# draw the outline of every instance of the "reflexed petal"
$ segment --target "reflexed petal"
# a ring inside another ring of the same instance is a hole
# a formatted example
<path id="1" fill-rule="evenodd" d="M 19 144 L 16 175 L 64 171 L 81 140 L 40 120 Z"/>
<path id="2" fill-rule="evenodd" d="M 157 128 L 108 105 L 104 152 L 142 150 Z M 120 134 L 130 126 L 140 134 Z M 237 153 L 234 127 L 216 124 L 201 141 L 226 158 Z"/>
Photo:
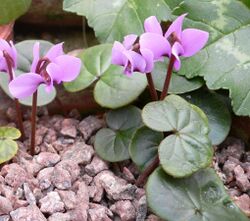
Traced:
<path id="1" fill-rule="evenodd" d="M 46 84 L 45 89 L 46 92 L 49 93 L 51 92 L 54 87 L 53 84 L 54 80 L 51 76 L 51 80 L 50 84 Z"/>
<path id="2" fill-rule="evenodd" d="M 6 41 L 2 39 L 0 39 L 0 51 L 6 51 L 8 54 L 12 59 L 14 63 L 14 67 L 12 68 L 16 68 L 17 64 L 17 55 L 16 48 L 14 46 L 12 41 L 10 41 L 10 44 Z M 7 65 L 4 57 L 4 61 L 1 63 L 5 63 L 5 65 L 1 65 L 1 70 L 3 70 L 7 71 Z"/>
<path id="3" fill-rule="evenodd" d="M 79 75 L 81 68 L 81 61 L 80 59 L 73 56 L 67 55 L 61 55 L 55 59 L 55 64 L 59 66 L 59 68 L 56 68 L 55 66 L 51 68 L 49 66 L 53 64 L 54 63 L 50 63 L 47 67 L 47 70 L 52 79 L 53 79 L 57 82 L 61 82 L 61 81 L 65 82 L 69 82 L 73 80 Z"/>
<path id="4" fill-rule="evenodd" d="M 179 39 L 180 38 L 181 38 L 182 27 L 183 21 L 185 17 L 188 14 L 184 14 L 180 16 L 174 21 L 173 22 L 169 27 L 166 33 L 165 32 L 165 37 L 168 38 L 174 31 Z"/>
<path id="5" fill-rule="evenodd" d="M 177 71 L 179 71 L 181 66 L 181 62 L 179 56 L 181 56 L 182 55 L 184 51 L 182 46 L 179 42 L 175 42 L 172 48 L 172 53 L 174 56 L 176 60 L 175 59 L 174 65 L 174 69 Z"/>
<path id="6" fill-rule="evenodd" d="M 155 16 L 151 16 L 149 17 L 145 20 L 144 25 L 145 32 L 155 33 L 158 34 L 163 35 L 162 29 L 160 24 Z"/>
<path id="7" fill-rule="evenodd" d="M 33 47 L 33 59 L 30 71 L 34 73 L 36 72 L 36 68 L 39 60 L 40 58 L 40 43 L 38 42 L 36 42 Z"/>
<path id="8" fill-rule="evenodd" d="M 124 51 L 123 53 L 124 57 L 124 61 L 127 61 L 125 65 L 124 73 L 128 75 L 131 75 L 132 73 L 137 71 L 140 72 L 144 73 L 145 71 L 146 63 L 143 57 L 139 54 L 133 51 Z"/>
<path id="9" fill-rule="evenodd" d="M 12 41 L 10 41 L 10 43 L 12 51 L 11 55 L 14 62 L 14 67 L 12 67 L 16 69 L 17 67 L 17 51 Z"/>
<path id="10" fill-rule="evenodd" d="M 18 99 L 27 97 L 33 94 L 37 89 L 40 84 L 43 83 L 43 78 L 39 75 L 35 73 L 26 73 L 19 76 L 13 80 L 9 83 L 9 90 L 13 97 L 18 98 Z"/>
<path id="11" fill-rule="evenodd" d="M 124 39 L 123 44 L 126 49 L 131 49 L 136 40 L 138 36 L 133 34 L 131 34 L 124 37 Z"/>
<path id="12" fill-rule="evenodd" d="M 126 49 L 124 47 L 120 42 L 116 41 L 115 40 L 112 50 L 112 54 L 111 63 L 117 65 L 122 65 L 120 66 L 124 65 L 123 60 L 123 53 Z"/>
<path id="13" fill-rule="evenodd" d="M 8 68 L 7 66 L 6 61 L 3 55 L 2 51 L 0 51 L 0 71 L 6 72 Z"/>
<path id="14" fill-rule="evenodd" d="M 158 34 L 152 33 L 145 33 L 141 35 L 139 45 L 140 43 L 140 48 L 144 49 L 145 48 L 151 50 L 154 55 L 154 60 L 162 59 L 160 58 L 163 56 L 169 56 L 171 52 L 171 47 L 167 39 L 162 36 Z"/>
<path id="15" fill-rule="evenodd" d="M 0 49 L 1 51 L 6 50 L 10 55 L 10 46 L 6 40 L 0 39 Z"/>
<path id="16" fill-rule="evenodd" d="M 46 53 L 45 57 L 49 59 L 51 62 L 55 62 L 53 61 L 59 56 L 64 55 L 63 48 L 63 43 L 64 45 L 63 41 L 62 43 L 57 44 L 51 47 L 47 53 Z"/>
<path id="17" fill-rule="evenodd" d="M 55 80 L 57 84 L 60 84 L 62 80 L 61 78 L 61 74 L 62 70 L 59 65 L 58 65 L 55 63 L 49 63 L 47 67 L 46 66 L 46 70 L 52 80 L 53 77 L 54 82 Z"/>
<path id="18" fill-rule="evenodd" d="M 185 29 L 182 33 L 182 45 L 184 49 L 184 53 L 183 55 L 184 57 L 188 57 L 192 56 L 202 49 L 207 42 L 209 37 L 209 33 L 198 29 Z"/>
<path id="19" fill-rule="evenodd" d="M 141 49 L 140 51 L 142 55 L 145 60 L 146 63 L 145 72 L 146 73 L 152 72 L 154 65 L 154 59 L 153 61 L 154 56 L 152 52 L 150 50 L 146 49 Z"/>

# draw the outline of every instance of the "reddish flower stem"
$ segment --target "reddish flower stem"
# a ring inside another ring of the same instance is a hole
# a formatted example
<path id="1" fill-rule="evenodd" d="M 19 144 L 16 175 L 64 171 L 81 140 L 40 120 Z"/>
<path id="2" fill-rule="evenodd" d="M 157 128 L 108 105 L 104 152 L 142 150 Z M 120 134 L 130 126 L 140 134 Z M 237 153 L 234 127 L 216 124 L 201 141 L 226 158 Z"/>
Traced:
<path id="1" fill-rule="evenodd" d="M 163 90 L 160 97 L 160 100 L 163 100 L 167 95 L 170 83 L 170 82 L 172 75 L 173 67 L 175 60 L 175 59 L 174 55 L 171 55 L 168 67 L 166 78 L 164 84 Z"/>
<path id="2" fill-rule="evenodd" d="M 21 133 L 21 135 L 20 140 L 23 141 L 24 139 L 25 134 L 24 133 L 23 120 L 21 107 L 18 99 L 16 98 L 14 98 L 15 106 L 16 107 L 17 121 L 18 127 Z M 11 82 L 14 78 L 13 70 L 12 68 L 14 64 L 13 65 L 13 61 L 9 54 L 5 51 L 3 51 L 3 54 L 7 64 L 9 77 L 9 82 Z"/>
<path id="3" fill-rule="evenodd" d="M 157 156 L 154 160 L 143 172 L 138 178 L 135 184 L 138 186 L 143 186 L 145 183 L 148 176 L 158 167 L 159 163 L 159 157 Z"/>
<path id="4" fill-rule="evenodd" d="M 154 84 L 153 80 L 152 75 L 151 73 L 146 73 L 146 75 L 148 83 L 150 94 L 153 101 L 157 101 L 158 99 L 158 95 L 156 90 Z"/>
<path id="5" fill-rule="evenodd" d="M 157 156 L 153 162 L 147 167 L 139 177 L 136 182 L 137 187 L 138 186 L 141 186 L 145 184 L 146 180 L 151 173 L 158 167 L 160 162 L 159 160 L 159 156 Z M 165 80 L 163 90 L 160 97 L 160 100 L 163 100 L 167 95 L 169 87 L 172 74 L 174 62 L 175 62 L 175 57 L 172 55 L 171 55 L 167 71 L 166 79 Z"/>
<path id="6" fill-rule="evenodd" d="M 35 91 L 32 98 L 32 108 L 31 125 L 31 137 L 30 150 L 30 154 L 33 156 L 35 154 L 36 136 L 35 138 L 36 134 L 36 121 L 37 105 L 37 91 Z"/>
<path id="7" fill-rule="evenodd" d="M 37 106 L 37 97 L 38 93 L 37 90 L 36 90 L 33 95 L 32 100 L 32 107 L 31 124 L 31 137 L 30 150 L 30 154 L 33 155 L 35 154 L 36 138 L 36 124 Z M 42 58 L 38 61 L 35 72 L 38 74 L 40 74 L 42 70 L 46 67 L 46 63 L 48 63 L 50 62 L 49 59 L 45 58 Z"/>

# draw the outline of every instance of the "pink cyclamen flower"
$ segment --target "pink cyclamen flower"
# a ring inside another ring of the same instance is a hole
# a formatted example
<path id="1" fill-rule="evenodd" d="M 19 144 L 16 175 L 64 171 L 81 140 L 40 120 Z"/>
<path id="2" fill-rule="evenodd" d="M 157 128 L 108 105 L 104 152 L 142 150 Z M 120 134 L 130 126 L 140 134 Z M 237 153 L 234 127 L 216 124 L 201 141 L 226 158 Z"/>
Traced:
<path id="1" fill-rule="evenodd" d="M 132 34 L 126 36 L 122 44 L 120 42 L 116 41 L 115 42 L 112 49 L 112 64 L 123 66 L 124 66 L 124 73 L 127 75 L 131 75 L 132 73 L 137 71 L 143 73 L 147 73 L 152 71 L 153 67 L 153 54 L 150 50 L 146 49 L 139 52 L 139 46 L 137 42 L 136 44 L 137 36 L 137 35 Z"/>
<path id="2" fill-rule="evenodd" d="M 8 70 L 8 68 L 5 57 L 4 56 L 4 52 L 8 54 L 9 58 L 11 59 L 12 67 L 13 68 L 15 69 L 17 66 L 17 52 L 15 47 L 12 41 L 9 42 L 9 43 L 5 40 L 4 39 L 0 39 L 0 71 L 7 72 Z"/>
<path id="3" fill-rule="evenodd" d="M 209 33 L 208 32 L 197 29 L 190 28 L 182 30 L 183 21 L 185 17 L 188 14 L 184 14 L 180 16 L 170 25 L 170 26 L 165 34 L 165 37 L 170 41 L 172 45 L 172 49 L 171 53 L 175 58 L 176 59 L 174 65 L 175 70 L 179 70 L 181 66 L 181 62 L 179 56 L 187 57 L 191 57 L 192 56 L 198 52 L 204 47 L 207 42 L 209 37 Z"/>
<path id="4" fill-rule="evenodd" d="M 188 14 L 183 14 L 176 19 L 169 27 L 164 35 L 160 24 L 155 16 L 152 16 L 146 19 L 144 25 L 145 33 L 141 35 L 139 43 L 141 48 L 146 48 L 152 51 L 154 55 L 154 59 L 160 59 L 164 56 L 171 57 L 172 54 L 175 58 L 174 67 L 178 72 L 181 66 L 180 56 L 186 57 L 190 57 L 192 56 L 202 49 L 208 40 L 209 33 L 198 29 L 186 29 L 182 31 L 182 26 L 184 18 Z"/>
<path id="5" fill-rule="evenodd" d="M 167 39 L 163 36 L 163 32 L 160 24 L 155 16 L 150 16 L 145 20 L 144 25 L 145 33 L 140 36 L 139 45 L 140 43 L 140 50 L 144 50 L 146 49 L 150 50 L 153 54 L 153 58 L 155 61 L 164 59 L 163 58 L 163 56 L 169 56 L 171 53 L 171 46 Z"/>
<path id="6" fill-rule="evenodd" d="M 30 71 L 29 73 L 25 73 L 17 77 L 9 83 L 9 88 L 10 92 L 14 97 L 19 98 L 24 98 L 29 96 L 33 94 L 38 88 L 40 84 L 45 84 L 46 86 L 45 88 L 47 92 L 51 91 L 55 82 L 58 84 L 62 82 L 69 82 L 73 80 L 77 77 L 80 72 L 81 66 L 81 60 L 73 56 L 68 55 L 64 54 L 63 49 L 63 43 L 52 46 L 43 58 L 40 58 L 40 46 L 38 41 L 33 48 L 33 60 Z"/>

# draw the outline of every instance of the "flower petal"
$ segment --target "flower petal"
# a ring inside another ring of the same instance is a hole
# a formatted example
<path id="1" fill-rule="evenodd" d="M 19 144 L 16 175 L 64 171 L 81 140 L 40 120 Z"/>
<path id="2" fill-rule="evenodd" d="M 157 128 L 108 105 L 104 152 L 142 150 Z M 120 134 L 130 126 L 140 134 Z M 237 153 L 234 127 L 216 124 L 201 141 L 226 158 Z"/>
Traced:
<path id="1" fill-rule="evenodd" d="M 181 38 L 182 27 L 183 21 L 185 17 L 187 14 L 188 13 L 184 14 L 178 17 L 177 18 L 176 20 L 172 22 L 172 23 L 169 27 L 166 33 L 165 32 L 165 37 L 168 38 L 174 31 L 179 39 Z"/>
<path id="2" fill-rule="evenodd" d="M 31 66 L 31 72 L 35 73 L 36 71 L 37 65 L 40 58 L 40 43 L 38 42 L 36 42 L 33 47 L 33 60 Z"/>
<path id="3" fill-rule="evenodd" d="M 138 36 L 134 34 L 131 34 L 124 37 L 124 39 L 123 44 L 126 49 L 131 49 L 136 40 Z"/>
<path id="4" fill-rule="evenodd" d="M 124 65 L 123 58 L 123 53 L 126 49 L 125 48 L 120 42 L 116 41 L 115 40 L 112 50 L 111 63 L 116 65 L 120 65 L 120 66 Z"/>
<path id="5" fill-rule="evenodd" d="M 4 52 L 0 51 L 0 71 L 5 72 L 7 72 L 8 69 L 5 58 L 4 59 L 3 53 Z"/>
<path id="6" fill-rule="evenodd" d="M 43 83 L 43 78 L 39 75 L 35 73 L 26 73 L 17 77 L 9 83 L 9 90 L 13 97 L 20 99 L 23 98 L 27 97 L 33 94 L 37 89 L 40 84 Z"/>
<path id="7" fill-rule="evenodd" d="M 181 62 L 179 56 L 181 56 L 182 55 L 184 51 L 182 46 L 179 42 L 175 42 L 173 46 L 172 47 L 172 53 L 174 56 L 176 60 L 175 59 L 174 65 L 174 69 L 177 71 L 179 71 L 181 66 Z"/>
<path id="8" fill-rule="evenodd" d="M 192 56 L 202 49 L 207 42 L 209 37 L 209 33 L 198 29 L 185 29 L 182 33 L 182 38 L 181 42 L 184 49 L 184 53 L 183 55 L 184 57 L 188 57 Z"/>
<path id="9" fill-rule="evenodd" d="M 151 16 L 147 18 L 144 22 L 144 26 L 145 32 L 155 33 L 158 34 L 163 35 L 162 29 L 160 24 L 155 16 Z"/>
<path id="10" fill-rule="evenodd" d="M 146 63 L 143 57 L 139 54 L 133 51 L 125 51 L 123 52 L 124 58 L 124 63 L 126 60 L 124 72 L 127 75 L 131 75 L 132 73 L 137 71 L 140 72 L 144 73 L 145 71 Z"/>
<path id="11" fill-rule="evenodd" d="M 142 55 L 145 60 L 146 64 L 145 71 L 145 73 L 149 73 L 152 72 L 154 66 L 154 62 L 153 60 L 154 56 L 152 52 L 150 50 L 146 49 L 141 49 L 140 51 Z"/>
<path id="12" fill-rule="evenodd" d="M 63 48 L 63 43 L 64 45 L 63 41 L 62 43 L 57 44 L 51 47 L 47 53 L 46 53 L 45 57 L 49 59 L 51 62 L 55 62 L 53 61 L 59 56 L 64 55 Z"/>
<path id="13" fill-rule="evenodd" d="M 0 39 L 0 51 L 6 51 L 10 57 L 11 57 L 14 63 L 13 64 L 13 68 L 16 68 L 17 64 L 17 54 L 15 46 L 14 46 L 12 41 L 11 40 L 9 44 L 6 40 Z M 8 68 L 4 57 L 4 61 L 2 61 L 1 69 L 0 70 L 7 71 Z M 3 64 L 4 62 L 4 66 Z"/>
<path id="14" fill-rule="evenodd" d="M 12 50 L 10 51 L 12 51 L 11 55 L 14 63 L 14 67 L 12 67 L 16 69 L 17 67 L 17 51 L 12 41 L 10 41 L 11 48 Z"/>
<path id="15" fill-rule="evenodd" d="M 151 50 L 154 55 L 154 60 L 158 60 L 162 58 L 162 56 L 169 56 L 171 52 L 171 47 L 167 39 L 162 36 L 158 34 L 152 33 L 145 33 L 141 35 L 139 43 L 140 44 L 140 48 L 143 49 L 145 48 Z"/>
<path id="16" fill-rule="evenodd" d="M 61 55 L 55 59 L 54 63 L 50 63 L 47 67 L 46 69 L 51 78 L 58 83 L 62 82 L 61 81 L 65 82 L 69 82 L 73 80 L 79 75 L 81 68 L 81 61 L 80 59 L 73 56 L 67 55 Z"/>

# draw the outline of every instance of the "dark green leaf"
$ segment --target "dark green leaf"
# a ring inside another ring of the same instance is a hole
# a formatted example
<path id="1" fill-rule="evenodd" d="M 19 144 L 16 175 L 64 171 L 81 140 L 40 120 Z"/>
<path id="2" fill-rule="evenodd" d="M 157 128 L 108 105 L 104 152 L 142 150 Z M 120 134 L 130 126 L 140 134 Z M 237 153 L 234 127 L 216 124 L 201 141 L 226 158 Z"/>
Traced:
<path id="1" fill-rule="evenodd" d="M 130 156 L 133 161 L 139 168 L 142 171 L 152 162 L 157 155 L 158 151 L 158 147 L 163 138 L 163 134 L 161 132 L 157 132 L 150 129 L 144 126 L 140 128 L 135 132 L 135 133 L 130 144 L 129 149 Z"/>
<path id="2" fill-rule="evenodd" d="M 13 21 L 25 13 L 28 9 L 31 3 L 31 0 L 0 0 L 0 24 L 6 24 L 12 21 Z"/>
<path id="3" fill-rule="evenodd" d="M 142 113 L 143 122 L 150 128 L 157 131 L 168 132 L 172 132 L 172 134 L 166 137 L 159 145 L 159 154 L 160 162 L 166 172 L 175 177 L 182 177 L 190 175 L 200 169 L 206 167 L 211 163 L 213 152 L 210 141 L 208 137 L 209 130 L 208 125 L 208 121 L 204 113 L 197 107 L 188 103 L 182 98 L 176 95 L 169 95 L 163 101 L 151 102 L 144 107 Z"/>
<path id="4" fill-rule="evenodd" d="M 210 130 L 209 135 L 209 137 L 213 145 L 217 145 L 224 141 L 224 140 L 227 136 L 230 130 L 231 126 L 231 114 L 227 107 L 225 103 L 219 95 L 213 92 L 206 90 L 202 89 L 204 90 L 200 90 L 190 93 L 184 94 L 183 97 L 189 102 L 201 108 L 207 116 L 208 118 Z"/>
<path id="5" fill-rule="evenodd" d="M 36 41 L 34 40 L 28 40 L 19 43 L 15 45 L 18 53 L 18 58 L 17 56 L 18 61 L 17 70 L 15 70 L 15 75 L 16 77 L 24 73 L 30 72 L 30 68 L 33 58 L 33 46 Z M 53 90 L 49 93 L 45 91 L 45 85 L 40 85 L 38 89 L 38 95 L 37 104 L 38 106 L 42 106 L 47 104 L 54 100 L 54 99 L 56 95 L 56 91 L 53 87 Z M 9 91 L 8 86 L 9 78 L 7 74 L 5 73 L 0 73 L 0 85 L 4 91 L 8 96 L 12 97 Z M 40 45 L 40 53 L 41 57 L 44 56 L 51 46 L 53 46 L 52 44 L 46 41 L 40 41 L 39 39 Z M 31 96 L 24 99 L 20 99 L 19 102 L 25 105 L 30 106 L 32 105 L 32 96 Z"/>
<path id="6" fill-rule="evenodd" d="M 64 84 L 66 90 L 73 92 L 85 89 L 89 86 L 94 82 L 97 81 L 94 90 L 94 96 L 96 101 L 102 106 L 110 108 L 116 108 L 127 105 L 136 99 L 144 90 L 147 84 L 146 78 L 144 74 L 138 73 L 134 73 L 130 78 L 123 74 L 122 68 L 111 64 L 111 51 L 112 45 L 108 44 L 100 45 L 89 48 L 83 52 L 80 56 L 84 64 L 84 65 L 80 74 L 75 80 L 69 83 Z"/>
<path id="7" fill-rule="evenodd" d="M 129 106 L 115 110 L 113 110 L 108 112 L 106 118 L 107 126 L 110 128 L 104 128 L 98 131 L 95 138 L 94 146 L 98 155 L 107 161 L 116 162 L 128 159 L 130 158 L 128 150 L 129 145 L 132 137 L 137 128 L 141 126 L 142 122 L 141 121 L 141 110 L 133 106 Z"/>
<path id="8" fill-rule="evenodd" d="M 165 220 L 172 221 L 220 221 L 247 221 L 249 220 L 232 201 L 226 192 L 223 184 L 213 169 L 205 169 L 198 172 L 187 178 L 178 179 L 167 175 L 162 168 L 157 168 L 149 178 L 146 189 L 148 204 L 155 214 L 156 214 Z"/>
<path id="9" fill-rule="evenodd" d="M 101 42 L 112 42 L 115 40 L 122 40 L 125 35 L 133 33 L 137 34 L 141 34 L 143 31 L 143 23 L 146 18 L 151 15 L 157 15 L 160 19 L 169 17 L 170 13 L 168 5 L 161 0 L 111 0 L 107 1 L 99 0 L 92 1 L 86 0 L 64 0 L 63 9 L 72 12 L 76 12 L 77 14 L 86 16 L 88 20 L 89 25 L 94 28 L 96 35 Z"/>

